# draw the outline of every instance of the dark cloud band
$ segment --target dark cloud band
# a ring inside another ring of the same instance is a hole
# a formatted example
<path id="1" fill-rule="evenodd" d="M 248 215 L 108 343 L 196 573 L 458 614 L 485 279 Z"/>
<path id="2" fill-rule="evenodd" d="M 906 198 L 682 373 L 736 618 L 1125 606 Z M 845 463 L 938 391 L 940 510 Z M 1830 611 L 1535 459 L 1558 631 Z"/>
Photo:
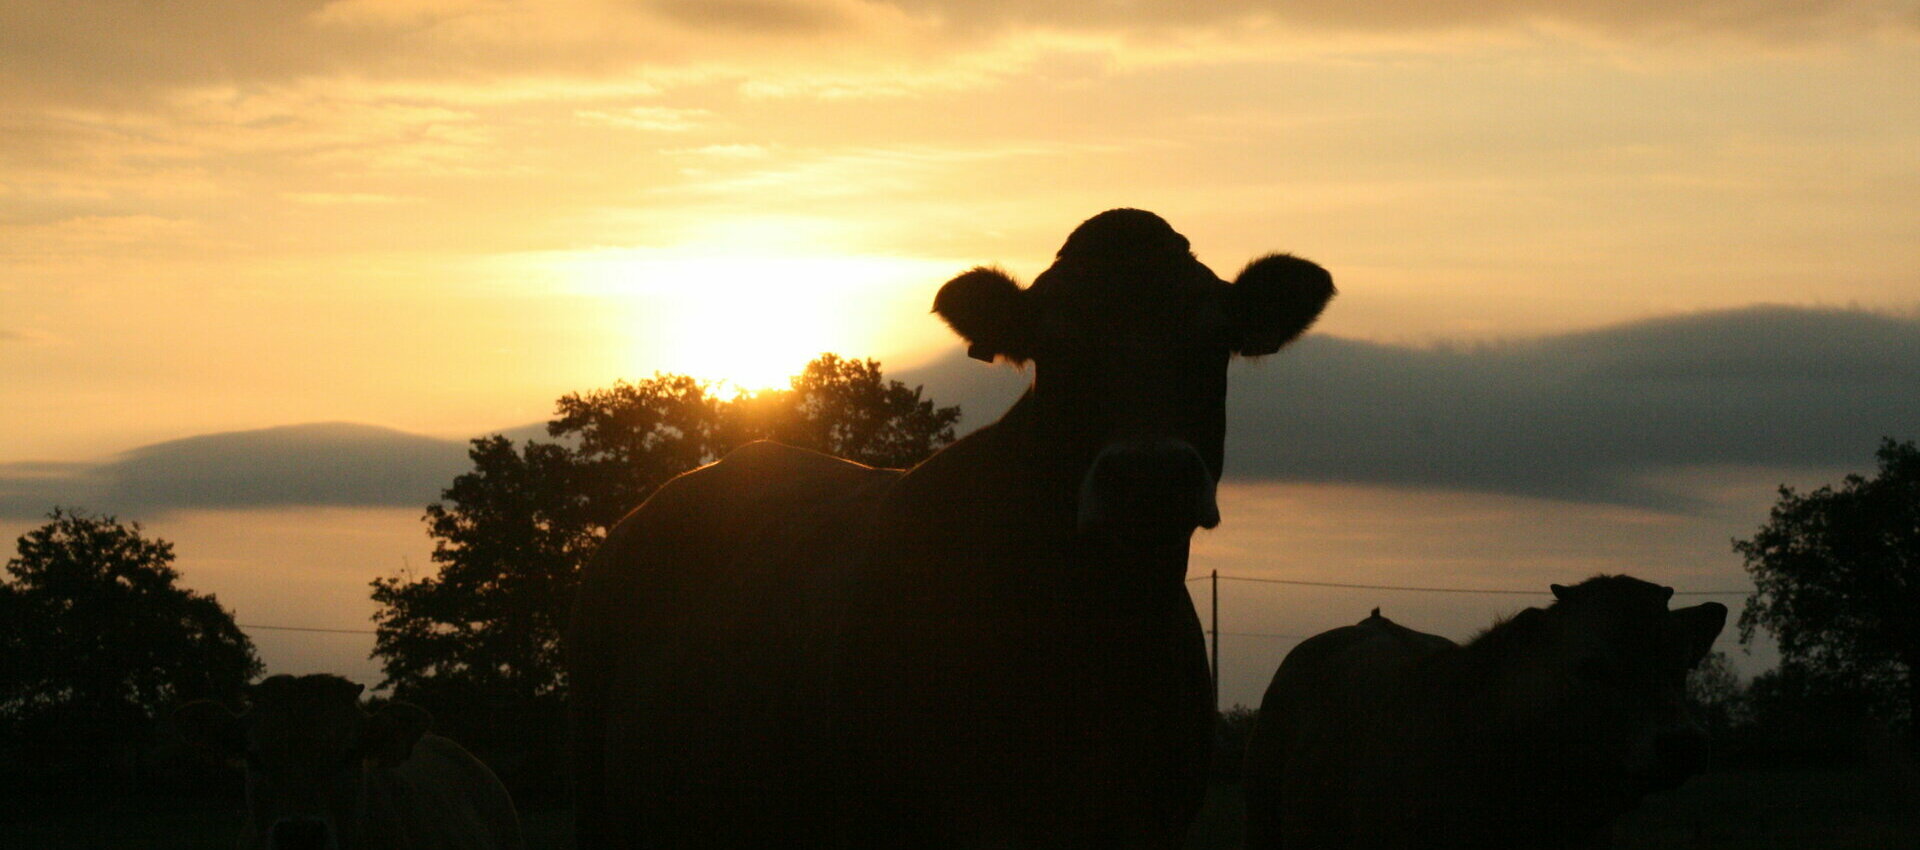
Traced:
<path id="1" fill-rule="evenodd" d="M 1482 346 L 1416 348 L 1311 336 L 1281 355 L 1236 366 L 1229 402 L 1229 476 L 1234 478 L 1355 483 L 1490 492 L 1684 510 L 1686 498 L 1643 484 L 1647 473 L 1711 465 L 1825 467 L 1861 465 L 1881 436 L 1920 438 L 1920 321 L 1859 311 L 1754 307 L 1625 324 L 1599 330 Z M 100 464 L 49 463 L 0 465 L 0 517 L 36 517 L 58 503 L 139 516 L 178 509 L 326 505 L 424 506 L 468 466 L 464 444 L 365 425 L 330 423 L 208 435 L 151 445 Z M 1012 369 L 983 367 L 955 352 L 925 367 L 895 374 L 943 404 L 961 404 L 969 427 L 991 421 L 1024 390 L 1025 377 Z M 507 432 L 518 440 L 540 435 L 537 426 Z"/>
<path id="2" fill-rule="evenodd" d="M 1415 348 L 1312 335 L 1279 356 L 1237 366 L 1229 394 L 1229 478 L 1362 483 L 1508 493 L 1561 499 L 1684 508 L 1685 498 L 1641 483 L 1648 472 L 1727 464 L 1790 467 L 1859 465 L 1882 437 L 1920 438 L 1920 322 L 1870 313 L 1765 306 L 1624 324 L 1599 330 L 1483 346 Z M 929 394 L 943 403 L 961 403 L 971 425 L 985 421 L 980 411 L 1003 409 L 1022 382 L 1011 374 L 961 376 L 959 355 L 902 378 L 928 384 Z"/>

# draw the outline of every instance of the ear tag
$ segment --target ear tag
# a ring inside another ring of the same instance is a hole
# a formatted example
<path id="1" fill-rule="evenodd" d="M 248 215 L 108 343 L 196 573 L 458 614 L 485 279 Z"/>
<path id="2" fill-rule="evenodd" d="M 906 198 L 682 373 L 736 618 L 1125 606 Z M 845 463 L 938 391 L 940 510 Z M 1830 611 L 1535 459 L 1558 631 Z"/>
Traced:
<path id="1" fill-rule="evenodd" d="M 996 353 L 985 345 L 976 343 L 969 346 L 967 353 L 970 358 L 990 363 L 994 360 Z"/>

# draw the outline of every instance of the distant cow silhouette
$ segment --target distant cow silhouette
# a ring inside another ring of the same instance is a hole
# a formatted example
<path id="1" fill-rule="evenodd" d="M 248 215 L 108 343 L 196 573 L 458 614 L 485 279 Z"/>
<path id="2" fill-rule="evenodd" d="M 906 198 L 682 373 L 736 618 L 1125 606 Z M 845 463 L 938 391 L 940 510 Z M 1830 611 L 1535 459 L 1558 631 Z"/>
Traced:
<path id="1" fill-rule="evenodd" d="M 238 845 L 243 850 L 351 850 L 401 848 L 458 848 L 462 850 L 517 850 L 524 847 L 516 812 L 506 789 L 490 770 L 454 742 L 426 732 L 431 722 L 424 710 L 402 703 L 389 703 L 369 716 L 357 701 L 363 687 L 334 675 L 272 676 L 251 688 L 249 712 L 237 716 L 214 702 L 186 703 L 174 717 L 184 738 L 204 751 L 245 764 L 249 816 Z"/>
<path id="2" fill-rule="evenodd" d="M 1707 737 L 1685 712 L 1684 680 L 1723 629 L 1727 608 L 1715 602 L 1668 611 L 1672 589 L 1625 576 L 1599 576 L 1572 587 L 1551 586 L 1557 601 L 1546 609 L 1529 608 L 1461 647 L 1442 637 L 1411 631 L 1375 613 L 1358 624 L 1322 633 L 1300 644 L 1284 659 L 1265 695 L 1244 763 L 1249 850 L 1405 850 L 1409 848 L 1561 848 L 1606 846 L 1609 821 L 1633 806 L 1644 793 L 1673 787 L 1703 766 Z"/>
<path id="3" fill-rule="evenodd" d="M 1071 234 L 1053 265 L 1024 290 L 1001 271 L 977 267 L 944 285 L 933 306 L 981 358 L 1033 362 L 1034 386 L 1006 415 L 908 471 L 872 468 L 772 443 L 754 443 L 670 482 L 617 527 L 585 571 L 566 648 L 577 724 L 581 846 L 1176 846 L 1201 801 L 1212 717 L 1202 636 L 1183 584 L 1190 534 L 1219 520 L 1213 497 L 1222 462 L 1227 363 L 1232 354 L 1270 354 L 1306 330 L 1334 292 L 1329 275 L 1311 262 L 1278 254 L 1255 261 L 1229 286 L 1194 258 L 1185 239 L 1151 212 L 1115 209 L 1090 219 Z"/>

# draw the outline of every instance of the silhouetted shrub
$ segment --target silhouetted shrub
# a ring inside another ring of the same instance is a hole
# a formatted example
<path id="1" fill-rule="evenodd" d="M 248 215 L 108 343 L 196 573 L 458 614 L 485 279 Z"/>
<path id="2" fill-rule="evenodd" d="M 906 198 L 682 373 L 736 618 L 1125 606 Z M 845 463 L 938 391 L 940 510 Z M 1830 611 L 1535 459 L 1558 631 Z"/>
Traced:
<path id="1" fill-rule="evenodd" d="M 1239 782 L 1249 738 L 1253 730 L 1257 714 L 1255 709 L 1242 705 L 1237 705 L 1218 714 L 1214 727 L 1214 745 L 1212 763 L 1212 777 L 1218 781 Z"/>
<path id="2" fill-rule="evenodd" d="M 0 587 L 0 765 L 0 781 L 31 789 L 88 791 L 132 786 L 141 775 L 145 754 L 153 747 L 154 720 L 182 699 L 234 697 L 261 668 L 251 643 L 213 596 L 178 588 L 171 543 L 142 536 L 140 524 L 55 508 L 47 523 L 20 537 Z"/>

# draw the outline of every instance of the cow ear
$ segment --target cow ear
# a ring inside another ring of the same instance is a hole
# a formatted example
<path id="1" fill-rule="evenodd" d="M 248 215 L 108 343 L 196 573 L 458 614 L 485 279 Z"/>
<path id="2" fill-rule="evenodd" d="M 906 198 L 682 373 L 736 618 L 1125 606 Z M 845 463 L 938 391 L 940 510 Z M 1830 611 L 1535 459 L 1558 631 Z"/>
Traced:
<path id="1" fill-rule="evenodd" d="M 1336 291 L 1329 273 L 1313 262 L 1286 254 L 1273 254 L 1255 260 L 1243 270 L 1228 291 L 1227 303 L 1235 338 L 1234 351 L 1249 356 L 1271 354 L 1300 336 L 1317 319 Z"/>
<path id="2" fill-rule="evenodd" d="M 180 706 L 173 714 L 173 722 L 181 737 L 194 750 L 221 762 L 235 762 L 245 757 L 247 745 L 245 719 L 231 712 L 224 706 L 210 700 L 197 700 Z"/>
<path id="3" fill-rule="evenodd" d="M 400 702 L 387 702 L 366 720 L 362 730 L 361 747 L 363 757 L 385 766 L 392 766 L 409 759 L 413 747 L 431 726 L 431 715 L 425 710 L 412 704 Z"/>
<path id="4" fill-rule="evenodd" d="M 990 362 L 997 356 L 1005 356 L 1014 361 L 1023 361 L 1032 357 L 1035 336 L 1032 312 L 1026 294 L 1013 279 L 998 269 L 977 267 L 949 281 L 936 295 L 933 310 L 958 334 L 969 343 L 968 355 L 973 358 Z"/>
<path id="5" fill-rule="evenodd" d="M 1699 663 L 1711 650 L 1712 645 L 1723 629 L 1728 615 L 1728 607 L 1716 602 L 1708 602 L 1700 605 L 1675 610 L 1670 613 L 1685 650 L 1686 666 L 1690 669 Z"/>

